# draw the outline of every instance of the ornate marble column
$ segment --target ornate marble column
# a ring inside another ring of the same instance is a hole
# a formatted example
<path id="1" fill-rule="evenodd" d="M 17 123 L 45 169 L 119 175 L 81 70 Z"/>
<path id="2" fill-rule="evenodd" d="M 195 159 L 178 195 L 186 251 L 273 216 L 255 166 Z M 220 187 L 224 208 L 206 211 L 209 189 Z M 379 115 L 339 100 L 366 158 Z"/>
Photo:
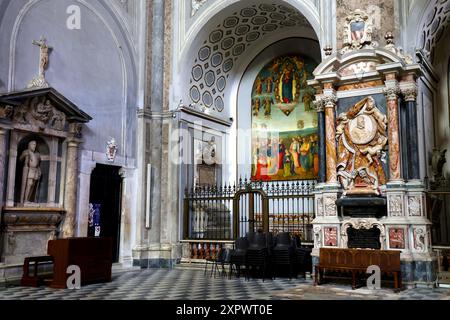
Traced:
<path id="1" fill-rule="evenodd" d="M 74 236 L 76 221 L 77 197 L 78 175 L 78 166 L 79 146 L 81 142 L 79 139 L 72 137 L 67 139 L 67 166 L 66 173 L 65 188 L 64 205 L 66 212 L 65 218 L 62 230 L 62 237 L 65 238 L 73 237 Z"/>
<path id="2" fill-rule="evenodd" d="M 325 115 L 324 104 L 321 96 L 317 96 L 315 103 L 316 108 L 318 116 L 318 124 L 319 146 L 319 182 L 322 183 L 326 182 L 326 144 L 325 140 L 326 135 L 325 124 Z"/>
<path id="3" fill-rule="evenodd" d="M 323 97 L 323 103 L 325 111 L 325 119 L 326 153 L 326 182 L 332 184 L 336 184 L 337 182 L 336 161 L 337 163 L 336 142 L 335 112 L 337 98 L 334 89 L 327 89 Z"/>
<path id="4" fill-rule="evenodd" d="M 418 146 L 418 137 L 417 110 L 417 106 L 416 102 L 418 89 L 416 83 L 413 81 L 400 84 L 400 88 L 405 100 L 406 116 L 406 125 L 407 147 L 407 154 L 408 162 L 407 170 L 409 179 L 416 180 L 420 179 L 419 155 Z"/>
<path id="5" fill-rule="evenodd" d="M 389 145 L 389 157 L 390 181 L 402 181 L 401 172 L 400 140 L 399 129 L 399 122 L 398 99 L 398 95 L 400 91 L 398 85 L 398 81 L 388 78 L 384 92 L 386 96 L 387 104 L 388 127 Z"/>
<path id="6" fill-rule="evenodd" d="M 6 183 L 5 178 L 7 154 L 6 149 L 6 144 L 7 130 L 3 128 L 0 127 L 0 211 L 3 206 L 5 201 L 4 200 L 4 195 Z"/>

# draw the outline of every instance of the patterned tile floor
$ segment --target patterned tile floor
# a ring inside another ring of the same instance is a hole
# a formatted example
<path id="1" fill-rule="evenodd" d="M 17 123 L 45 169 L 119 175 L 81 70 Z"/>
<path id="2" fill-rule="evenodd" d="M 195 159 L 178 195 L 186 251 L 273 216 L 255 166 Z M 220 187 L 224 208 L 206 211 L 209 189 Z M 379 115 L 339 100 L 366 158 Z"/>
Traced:
<path id="1" fill-rule="evenodd" d="M 117 273 L 113 277 L 113 282 L 104 284 L 96 284 L 83 287 L 79 290 L 56 290 L 44 287 L 38 288 L 27 288 L 0 284 L 0 300 L 324 300 L 386 299 L 395 300 L 450 300 L 450 289 L 421 289 L 405 290 L 398 294 L 387 288 L 376 292 L 365 289 L 351 290 L 348 285 L 326 284 L 319 287 L 313 287 L 311 280 L 306 280 L 300 277 L 296 279 L 279 278 L 272 280 L 251 279 L 247 281 L 243 278 L 235 278 L 231 279 L 219 277 L 213 278 L 204 275 L 203 270 L 186 268 L 177 268 L 173 270 L 135 270 Z"/>

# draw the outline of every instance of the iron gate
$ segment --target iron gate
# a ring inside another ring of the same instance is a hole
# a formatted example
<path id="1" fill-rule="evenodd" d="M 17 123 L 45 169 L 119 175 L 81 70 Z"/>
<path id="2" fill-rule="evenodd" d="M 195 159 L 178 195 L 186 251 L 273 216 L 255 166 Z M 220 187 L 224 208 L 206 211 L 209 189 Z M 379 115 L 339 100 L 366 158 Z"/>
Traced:
<path id="1" fill-rule="evenodd" d="M 313 242 L 312 225 L 315 210 L 314 203 L 314 194 L 315 182 L 310 181 L 276 182 L 259 182 L 240 180 L 237 185 L 226 185 L 218 187 L 197 187 L 186 193 L 184 204 L 184 240 L 233 240 L 244 235 L 250 230 L 255 231 L 261 229 L 266 232 L 288 232 L 299 235 L 304 242 Z"/>

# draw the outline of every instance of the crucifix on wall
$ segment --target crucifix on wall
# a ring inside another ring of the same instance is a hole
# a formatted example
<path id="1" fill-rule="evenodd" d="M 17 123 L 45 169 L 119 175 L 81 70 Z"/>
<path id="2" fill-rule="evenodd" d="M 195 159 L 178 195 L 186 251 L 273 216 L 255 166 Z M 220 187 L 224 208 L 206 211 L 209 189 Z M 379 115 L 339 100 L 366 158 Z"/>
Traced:
<path id="1" fill-rule="evenodd" d="M 39 41 L 33 40 L 32 44 L 38 46 L 40 51 L 39 58 L 39 74 L 29 83 L 27 87 L 28 89 L 35 88 L 45 88 L 50 87 L 45 78 L 45 71 L 48 67 L 49 63 L 49 55 L 52 49 L 52 48 L 47 45 L 47 41 L 45 37 L 41 36 L 41 38 Z"/>

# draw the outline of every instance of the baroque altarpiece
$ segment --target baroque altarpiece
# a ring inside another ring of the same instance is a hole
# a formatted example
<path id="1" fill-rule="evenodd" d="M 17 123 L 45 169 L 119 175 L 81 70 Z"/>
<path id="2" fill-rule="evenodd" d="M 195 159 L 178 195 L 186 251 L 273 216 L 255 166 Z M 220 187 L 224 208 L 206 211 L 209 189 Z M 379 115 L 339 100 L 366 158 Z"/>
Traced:
<path id="1" fill-rule="evenodd" d="M 417 79 L 420 75 L 420 67 L 412 62 L 411 57 L 404 56 L 401 49 L 396 47 L 391 33 L 386 34 L 386 45 L 382 46 L 372 41 L 370 19 L 362 10 L 356 10 L 347 17 L 342 51 L 334 53 L 327 51 L 327 57 L 314 72 L 314 79 L 308 83 L 316 88 L 316 105 L 319 116 L 319 128 L 323 128 L 325 132 L 323 148 L 326 155 L 326 178 L 316 189 L 316 218 L 313 223 L 315 246 L 313 253 L 315 262 L 318 262 L 319 248 L 326 247 L 400 250 L 405 282 L 428 281 L 433 262 L 431 251 L 430 222 L 426 217 L 424 187 L 418 172 L 412 168 L 418 164 L 418 149 L 406 147 L 411 144 L 417 144 L 417 115 L 416 111 Z"/>

